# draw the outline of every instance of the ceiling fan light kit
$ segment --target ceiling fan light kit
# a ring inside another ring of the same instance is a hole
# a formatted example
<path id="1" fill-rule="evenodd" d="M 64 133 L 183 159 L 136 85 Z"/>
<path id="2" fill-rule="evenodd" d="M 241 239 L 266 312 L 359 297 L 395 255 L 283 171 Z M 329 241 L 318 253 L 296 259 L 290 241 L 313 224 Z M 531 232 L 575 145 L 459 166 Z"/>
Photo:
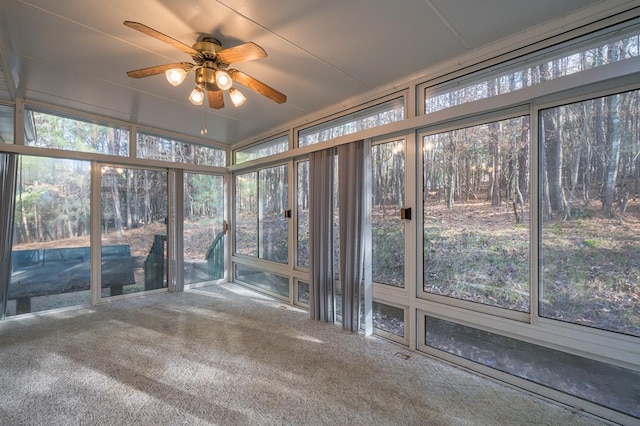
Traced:
<path id="1" fill-rule="evenodd" d="M 191 103 L 195 105 L 202 105 L 205 97 L 204 90 L 200 86 L 196 86 L 192 91 L 189 96 L 188 98 Z"/>
<path id="2" fill-rule="evenodd" d="M 195 63 L 185 62 L 160 65 L 126 72 L 128 76 L 134 78 L 142 78 L 159 74 L 164 72 L 167 80 L 172 86 L 178 86 L 185 80 L 188 73 L 194 70 L 195 78 L 195 86 L 188 98 L 193 105 L 202 105 L 207 97 L 211 108 L 218 109 L 224 107 L 224 99 L 223 92 L 227 91 L 234 106 L 239 107 L 246 101 L 246 97 L 232 85 L 236 82 L 278 103 L 284 103 L 287 99 L 285 95 L 262 82 L 236 69 L 228 69 L 229 65 L 233 63 L 257 59 L 266 58 L 267 54 L 261 47 L 252 42 L 229 48 L 223 49 L 220 42 L 216 39 L 211 37 L 205 37 L 191 47 L 176 40 L 141 23 L 125 20 L 124 25 L 164 42 L 190 55 Z"/>
<path id="3" fill-rule="evenodd" d="M 228 90 L 231 88 L 232 84 L 233 83 L 231 78 L 227 72 L 223 70 L 217 70 L 215 73 L 215 82 L 219 89 L 224 90 Z"/>
<path id="4" fill-rule="evenodd" d="M 241 92 L 234 88 L 230 88 L 229 90 L 229 94 L 232 101 L 235 107 L 238 107 L 242 105 L 246 100 L 246 98 Z"/>
<path id="5" fill-rule="evenodd" d="M 172 68 L 165 71 L 165 75 L 169 83 L 174 86 L 178 86 L 186 79 L 187 73 L 183 68 Z"/>

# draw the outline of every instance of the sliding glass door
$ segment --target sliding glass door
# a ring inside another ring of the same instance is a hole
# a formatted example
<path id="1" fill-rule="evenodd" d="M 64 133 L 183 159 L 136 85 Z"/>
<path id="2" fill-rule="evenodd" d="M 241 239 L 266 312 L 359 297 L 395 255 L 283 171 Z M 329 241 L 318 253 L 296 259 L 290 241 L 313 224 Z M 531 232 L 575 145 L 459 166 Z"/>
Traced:
<path id="1" fill-rule="evenodd" d="M 185 285 L 221 279 L 224 277 L 224 236 L 226 232 L 224 220 L 224 176 L 215 175 L 184 173 L 184 216 L 183 233 L 184 279 Z"/>

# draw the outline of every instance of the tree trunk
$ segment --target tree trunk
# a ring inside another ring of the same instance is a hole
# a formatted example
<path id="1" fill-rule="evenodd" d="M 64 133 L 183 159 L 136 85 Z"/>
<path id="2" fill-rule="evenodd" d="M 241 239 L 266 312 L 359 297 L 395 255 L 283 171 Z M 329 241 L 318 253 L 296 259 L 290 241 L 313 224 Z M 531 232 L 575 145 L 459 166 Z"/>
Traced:
<path id="1" fill-rule="evenodd" d="M 616 184 L 620 153 L 621 133 L 621 128 L 619 110 L 619 95 L 614 95 L 606 98 L 607 109 L 609 113 L 607 119 L 608 126 L 607 139 L 607 158 L 608 160 L 605 171 L 602 204 L 603 213 L 608 216 L 612 216 Z"/>
<path id="2" fill-rule="evenodd" d="M 620 97 L 625 96 L 621 94 L 609 96 L 605 98 L 608 114 L 606 118 L 607 124 L 606 156 L 607 160 L 603 185 L 602 209 L 605 215 L 610 216 L 613 214 L 613 206 L 615 195 L 618 169 L 620 157 L 621 133 L 621 125 L 619 105 L 622 103 Z M 611 63 L 619 59 L 620 54 L 626 50 L 626 43 L 616 43 L 608 50 L 608 58 Z"/>
<path id="3" fill-rule="evenodd" d="M 131 171 L 128 169 L 125 170 L 126 176 L 126 192 L 125 196 L 126 202 L 126 219 L 127 229 L 133 229 L 133 221 L 131 205 L 132 204 L 131 189 Z"/>
<path id="4" fill-rule="evenodd" d="M 499 139 L 500 127 L 500 123 L 493 122 L 488 125 L 490 130 L 490 140 L 492 155 L 491 186 L 491 203 L 493 207 L 499 207 L 501 204 L 501 182 L 502 178 L 501 171 L 501 148 Z"/>
<path id="5" fill-rule="evenodd" d="M 522 117 L 522 130 L 520 138 L 520 147 L 518 155 L 518 187 L 519 197 L 521 198 L 523 206 L 528 202 L 529 188 L 529 121 L 528 117 Z"/>
<path id="6" fill-rule="evenodd" d="M 558 114 L 552 109 L 542 111 L 543 133 L 545 142 L 544 146 L 546 162 L 546 171 L 548 194 L 551 211 L 553 213 L 559 213 L 563 212 L 565 203 L 564 196 L 562 189 L 562 168 L 563 164 L 562 143 L 560 133 L 560 126 L 557 124 Z"/>

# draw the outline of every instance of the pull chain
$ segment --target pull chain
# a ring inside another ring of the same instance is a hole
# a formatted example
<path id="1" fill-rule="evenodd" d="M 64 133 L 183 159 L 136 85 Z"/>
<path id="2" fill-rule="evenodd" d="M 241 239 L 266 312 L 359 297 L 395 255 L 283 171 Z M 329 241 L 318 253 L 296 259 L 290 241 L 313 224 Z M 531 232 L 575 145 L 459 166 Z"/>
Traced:
<path id="1" fill-rule="evenodd" d="M 203 101 L 202 123 L 201 135 L 205 135 L 208 133 L 206 123 L 205 115 L 206 113 L 204 107 L 205 109 L 205 104 Z"/>

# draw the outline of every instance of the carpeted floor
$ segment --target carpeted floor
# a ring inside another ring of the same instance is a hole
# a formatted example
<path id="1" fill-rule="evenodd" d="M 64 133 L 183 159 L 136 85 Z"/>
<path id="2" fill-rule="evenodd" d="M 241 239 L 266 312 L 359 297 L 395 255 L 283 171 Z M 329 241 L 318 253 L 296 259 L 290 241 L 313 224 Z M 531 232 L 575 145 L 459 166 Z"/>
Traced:
<path id="1" fill-rule="evenodd" d="M 352 335 L 335 326 L 309 320 L 308 314 L 231 283 L 200 290 L 130 299 L 93 307 L 8 320 L 0 324 L 0 423 L 4 425 L 264 425 L 280 424 L 315 425 L 598 425 L 596 420 L 408 350 L 379 338 Z"/>

